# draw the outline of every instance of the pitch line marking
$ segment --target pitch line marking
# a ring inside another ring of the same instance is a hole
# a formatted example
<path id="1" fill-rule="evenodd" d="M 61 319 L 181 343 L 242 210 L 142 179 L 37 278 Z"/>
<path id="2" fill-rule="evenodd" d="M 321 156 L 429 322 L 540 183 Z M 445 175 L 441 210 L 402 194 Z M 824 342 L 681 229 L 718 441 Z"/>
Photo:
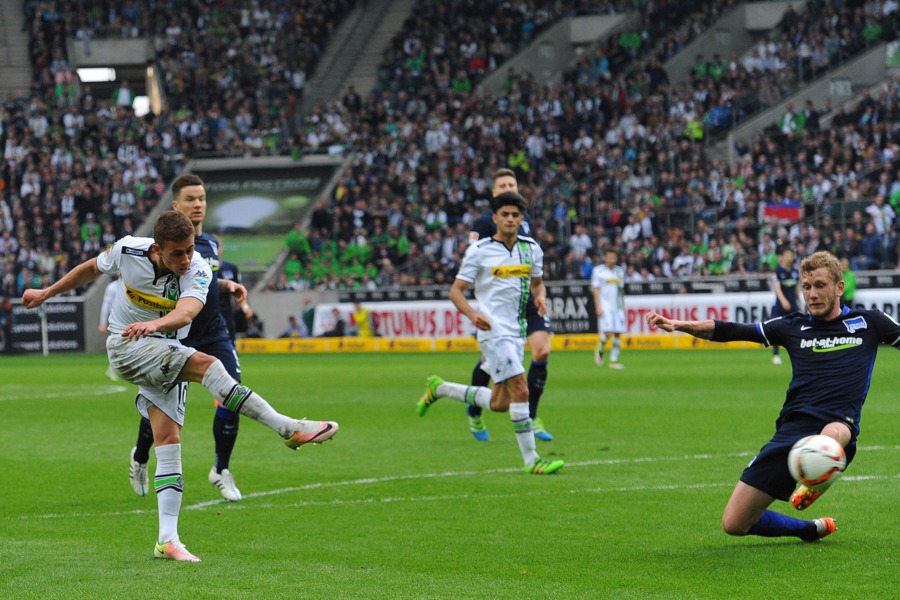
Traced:
<path id="1" fill-rule="evenodd" d="M 593 488 L 569 490 L 546 489 L 504 494 L 453 494 L 432 496 L 384 497 L 379 498 L 316 500 L 287 503 L 268 503 L 247 505 L 242 503 L 232 504 L 223 499 L 187 506 L 184 510 L 197 510 L 214 506 L 228 505 L 230 510 L 317 507 L 384 504 L 410 502 L 430 502 L 451 500 L 456 501 L 469 499 L 473 497 L 497 499 L 510 497 L 539 496 L 564 493 L 570 495 L 584 493 L 596 494 L 691 490 L 733 487 L 734 482 L 712 482 L 714 483 L 678 484 L 651 486 L 624 486 L 605 488 Z M 40 515 L 21 515 L 20 520 L 68 518 L 103 518 L 144 515 L 157 515 L 157 508 L 101 513 L 79 513 L 69 514 L 55 513 Z M 870 475 L 842 477 L 842 481 L 875 481 L 900 479 L 899 474 L 894 476 L 878 476 Z M 324 486 L 311 484 L 307 486 L 299 486 L 289 490 L 314 489 Z M 259 497 L 275 495 L 275 491 L 257 493 L 252 496 Z"/>
<path id="2" fill-rule="evenodd" d="M 109 385 L 84 384 L 73 386 L 69 385 L 47 386 L 38 387 L 21 385 L 5 385 L 0 396 L 0 401 L 57 399 L 81 396 L 89 393 L 91 397 L 86 399 L 93 399 L 97 396 L 119 394 L 127 391 L 128 387 L 120 385 Z"/>
<path id="3" fill-rule="evenodd" d="M 518 473 L 520 468 L 498 468 L 479 471 L 462 471 L 388 476 L 376 478 L 364 478 L 333 482 L 322 482 L 265 491 L 243 494 L 242 498 L 257 498 L 300 491 L 337 487 L 374 484 L 420 479 L 429 479 L 499 473 Z M 634 464 L 691 460 L 703 460 L 720 459 L 724 455 L 704 454 L 680 456 L 660 457 L 642 457 L 615 459 L 602 459 L 567 463 L 565 468 L 605 465 Z M 200 509 L 227 503 L 223 498 L 191 504 L 184 508 L 188 510 Z M 749 457 L 755 456 L 756 452 L 725 453 L 724 458 Z M 900 446 L 871 446 L 864 449 L 868 451 L 891 449 L 900 449 Z M 845 480 L 854 480 L 849 476 L 841 478 Z M 637 491 L 629 487 L 629 491 Z M 639 488 L 649 490 L 655 488 Z"/>
<path id="4" fill-rule="evenodd" d="M 401 475 L 328 482 L 320 482 L 242 495 L 244 499 L 272 496 L 299 491 L 384 483 L 408 480 L 467 476 L 496 473 L 519 473 L 519 468 L 500 468 L 477 471 L 463 471 Z M 613 493 L 651 491 L 671 491 L 733 486 L 735 481 L 722 483 L 680 484 L 653 486 L 634 486 L 603 488 L 591 488 L 575 490 L 543 490 L 528 492 L 516 492 L 516 496 L 524 495 L 533 496 L 551 493 Z M 734 457 L 753 456 L 754 452 L 739 452 L 720 455 L 704 454 L 664 457 L 641 457 L 618 459 L 605 459 L 567 463 L 566 468 L 603 465 L 632 464 L 686 460 L 702 460 Z M 292 507 L 341 505 L 348 504 L 367 504 L 414 501 L 432 501 L 444 499 L 467 499 L 471 494 L 427 497 L 414 497 L 347 500 L 313 501 L 288 504 Z M 108 517 L 157 514 L 157 506 L 152 508 L 100 513 L 52 513 L 40 515 L 19 515 L 20 520 L 91 517 Z M 200 510 L 215 506 L 230 505 L 228 509 L 259 508 L 275 507 L 270 504 L 254 504 L 250 506 L 227 502 L 223 498 L 184 506 L 183 510 Z M 841 481 L 870 481 L 900 479 L 900 474 L 894 476 L 868 475 L 844 476 Z M 900 450 L 899 446 L 869 446 L 862 449 L 867 451 Z M 506 495 L 482 495 L 478 497 L 506 497 Z"/>

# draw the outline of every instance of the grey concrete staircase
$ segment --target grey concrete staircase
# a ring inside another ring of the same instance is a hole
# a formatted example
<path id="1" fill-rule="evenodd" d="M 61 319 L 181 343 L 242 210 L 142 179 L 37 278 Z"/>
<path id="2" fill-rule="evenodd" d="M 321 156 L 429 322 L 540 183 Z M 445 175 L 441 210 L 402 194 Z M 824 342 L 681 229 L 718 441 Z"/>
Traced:
<path id="1" fill-rule="evenodd" d="M 352 84 L 361 97 L 365 97 L 376 84 L 378 67 L 383 53 L 393 36 L 400 28 L 412 9 L 415 0 L 369 0 L 346 17 L 335 32 L 307 86 L 303 102 L 304 111 L 308 111 L 316 102 L 326 102 L 340 96 Z"/>
<path id="2" fill-rule="evenodd" d="M 22 28 L 24 17 L 23 3 L 12 0 L 0 0 L 0 101 L 5 100 L 10 95 L 28 97 L 30 89 L 32 72 L 28 50 L 28 35 Z"/>

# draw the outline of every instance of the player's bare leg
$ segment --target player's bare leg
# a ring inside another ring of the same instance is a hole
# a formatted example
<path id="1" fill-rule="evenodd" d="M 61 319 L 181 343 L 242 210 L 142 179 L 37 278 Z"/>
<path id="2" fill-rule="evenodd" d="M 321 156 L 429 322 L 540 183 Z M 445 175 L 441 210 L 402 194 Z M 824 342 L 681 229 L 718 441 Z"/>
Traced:
<path id="1" fill-rule="evenodd" d="M 180 433 L 182 428 L 167 415 L 152 404 L 148 408 L 148 415 L 153 432 L 157 461 L 154 482 L 158 504 L 159 533 L 154 552 L 154 557 L 179 561 L 200 562 L 200 559 L 188 551 L 180 540 L 178 533 L 178 519 L 182 502 L 183 484 Z"/>
<path id="2" fill-rule="evenodd" d="M 804 541 L 816 541 L 836 532 L 836 525 L 833 519 L 828 517 L 812 520 L 802 520 L 789 517 L 767 509 L 776 500 L 772 496 L 739 480 L 724 511 L 722 519 L 722 527 L 727 534 L 735 536 L 754 535 L 766 537 L 783 537 L 788 536 L 797 537 Z"/>
<path id="3" fill-rule="evenodd" d="M 296 449 L 308 443 L 320 443 L 332 438 L 339 430 L 338 423 L 331 421 L 316 421 L 305 419 L 295 419 L 279 413 L 264 399 L 251 389 L 237 383 L 227 372 L 221 361 L 209 355 L 198 352 L 190 357 L 179 375 L 180 380 L 200 383 L 209 390 L 218 401 L 229 410 L 243 414 L 274 430 L 285 439 L 285 443 L 289 448 Z"/>

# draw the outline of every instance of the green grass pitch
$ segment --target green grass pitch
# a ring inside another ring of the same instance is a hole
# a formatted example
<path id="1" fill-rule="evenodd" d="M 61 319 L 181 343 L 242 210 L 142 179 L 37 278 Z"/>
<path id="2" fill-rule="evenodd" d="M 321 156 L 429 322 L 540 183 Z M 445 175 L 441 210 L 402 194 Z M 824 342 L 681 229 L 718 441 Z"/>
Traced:
<path id="1" fill-rule="evenodd" d="M 770 435 L 789 379 L 790 365 L 772 366 L 768 350 L 624 352 L 625 371 L 596 368 L 589 353 L 555 352 L 540 413 L 556 441 L 537 444 L 544 458 L 564 458 L 568 466 L 555 476 L 526 476 L 507 415 L 487 414 L 491 442 L 479 443 L 469 434 L 462 404 L 442 399 L 421 419 L 414 408 L 428 374 L 466 382 L 477 356 L 465 354 L 244 355 L 244 380 L 287 415 L 340 421 L 342 431 L 330 442 L 291 453 L 271 431 L 245 417 L 231 467 L 245 500 L 227 505 L 206 479 L 213 460 L 212 401 L 200 386 L 191 386 L 183 444 L 185 490 L 179 528 L 186 546 L 204 560 L 196 565 L 152 559 L 157 523 L 155 496 L 135 497 L 127 481 L 127 457 L 138 431 L 133 386 L 106 381 L 104 355 L 2 357 L 0 366 L 0 598 L 252 598 L 661 598 L 897 598 L 900 419 L 898 355 L 886 347 L 880 352 L 863 418 L 859 452 L 847 475 L 809 510 L 809 518 L 828 515 L 837 519 L 839 532 L 817 544 L 804 544 L 795 539 L 731 538 L 720 531 L 720 514 L 743 467 Z"/>

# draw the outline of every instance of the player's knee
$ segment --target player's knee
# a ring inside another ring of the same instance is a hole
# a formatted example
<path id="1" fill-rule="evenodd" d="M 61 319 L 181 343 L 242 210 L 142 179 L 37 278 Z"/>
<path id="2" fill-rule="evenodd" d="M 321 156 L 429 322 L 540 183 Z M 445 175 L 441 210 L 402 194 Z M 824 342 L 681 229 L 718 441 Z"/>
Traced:
<path id="1" fill-rule="evenodd" d="M 532 361 L 537 362 L 547 362 L 549 358 L 550 354 L 550 350 L 549 345 L 544 345 L 540 346 L 532 347 L 531 355 Z"/>
<path id="2" fill-rule="evenodd" d="M 200 352 L 196 352 L 191 358 L 191 363 L 193 363 L 194 370 L 200 373 L 201 378 L 211 366 L 219 360 L 215 356 Z"/>
<path id="3" fill-rule="evenodd" d="M 726 512 L 723 516 L 722 521 L 722 528 L 725 533 L 732 536 L 744 536 L 749 532 L 750 526 L 742 519 L 738 519 Z"/>
<path id="4" fill-rule="evenodd" d="M 825 426 L 820 433 L 827 436 L 831 437 L 840 443 L 842 447 L 846 447 L 851 438 L 851 432 L 847 425 L 841 422 L 832 422 Z"/>
<path id="5" fill-rule="evenodd" d="M 753 523 L 749 522 L 747 518 L 739 512 L 731 511 L 726 507 L 725 512 L 722 516 L 722 530 L 729 535 L 735 535 L 737 536 L 746 535 L 750 532 L 750 528 L 753 527 Z"/>
<path id="6" fill-rule="evenodd" d="M 507 398 L 498 396 L 493 396 L 490 402 L 491 412 L 507 412 L 509 408 L 509 402 Z"/>
<path id="7" fill-rule="evenodd" d="M 550 351 L 550 341 L 549 336 L 546 332 L 538 331 L 529 336 L 528 341 L 530 347 L 532 360 L 539 362 L 545 362 L 549 359 Z"/>

